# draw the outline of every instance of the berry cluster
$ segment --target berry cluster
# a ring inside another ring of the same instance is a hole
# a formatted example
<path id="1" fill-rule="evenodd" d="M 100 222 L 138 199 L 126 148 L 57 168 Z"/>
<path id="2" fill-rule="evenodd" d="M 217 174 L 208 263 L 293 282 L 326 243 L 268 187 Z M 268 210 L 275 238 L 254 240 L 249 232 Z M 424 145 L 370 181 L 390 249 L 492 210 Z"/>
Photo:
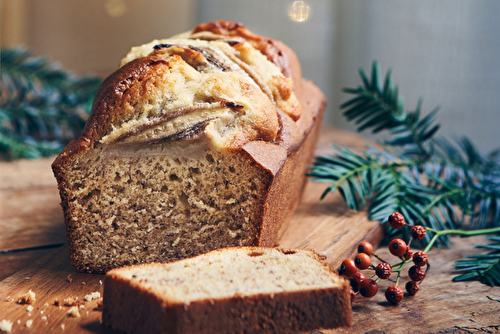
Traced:
<path id="1" fill-rule="evenodd" d="M 397 273 L 397 278 L 394 285 L 389 286 L 385 292 L 386 299 L 392 304 L 396 305 L 403 299 L 404 293 L 402 289 L 398 286 L 403 268 L 410 262 L 414 264 L 408 271 L 408 275 L 410 279 L 405 286 L 408 295 L 415 295 L 418 291 L 421 283 L 428 271 L 430 267 L 427 254 L 421 250 L 414 253 L 410 247 L 412 240 L 420 241 L 425 238 L 426 232 L 426 228 L 419 225 L 411 225 L 407 223 L 402 215 L 396 212 L 390 215 L 388 221 L 389 225 L 396 230 L 406 226 L 411 228 L 411 237 L 407 245 L 402 239 L 395 239 L 390 242 L 388 247 L 391 254 L 399 258 L 400 262 L 394 264 L 390 264 L 382 259 L 373 252 L 373 246 L 367 242 L 361 242 L 358 246 L 358 253 L 354 259 L 344 259 L 338 272 L 351 280 L 351 301 L 353 301 L 357 293 L 365 297 L 370 298 L 376 295 L 379 288 L 378 283 L 384 279 L 389 279 L 393 273 Z M 374 272 L 368 274 L 363 274 L 357 270 L 370 270 Z M 375 258 L 381 263 L 374 265 L 371 260 L 371 256 Z M 422 269 L 425 265 L 426 269 Z"/>

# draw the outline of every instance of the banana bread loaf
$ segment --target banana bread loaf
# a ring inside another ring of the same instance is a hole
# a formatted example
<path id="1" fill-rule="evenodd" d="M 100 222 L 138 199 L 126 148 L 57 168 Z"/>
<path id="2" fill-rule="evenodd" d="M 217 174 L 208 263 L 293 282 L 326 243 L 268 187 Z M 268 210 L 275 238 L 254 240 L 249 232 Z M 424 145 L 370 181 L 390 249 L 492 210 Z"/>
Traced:
<path id="1" fill-rule="evenodd" d="M 318 254 L 307 250 L 282 249 L 251 247 L 238 247 L 218 250 L 192 258 L 165 264 L 154 263 L 116 269 L 107 273 L 104 284 L 102 321 L 104 325 L 130 333 L 212 333 L 216 334 L 231 333 L 289 333 L 351 325 L 350 287 L 348 281 L 338 276 Z"/>
<path id="2" fill-rule="evenodd" d="M 293 52 L 279 41 L 255 35 L 236 22 L 219 21 L 197 26 L 194 30 L 166 40 L 157 40 L 133 49 L 124 59 L 120 68 L 103 82 L 94 100 L 92 112 L 80 137 L 70 143 L 56 159 L 51 167 L 57 179 L 65 220 L 71 261 L 78 271 L 102 273 L 119 266 L 157 261 L 165 262 L 188 257 L 229 246 L 275 246 L 279 236 L 297 206 L 305 180 L 305 168 L 312 158 L 325 104 L 324 95 L 311 83 L 302 79 L 298 62 Z"/>

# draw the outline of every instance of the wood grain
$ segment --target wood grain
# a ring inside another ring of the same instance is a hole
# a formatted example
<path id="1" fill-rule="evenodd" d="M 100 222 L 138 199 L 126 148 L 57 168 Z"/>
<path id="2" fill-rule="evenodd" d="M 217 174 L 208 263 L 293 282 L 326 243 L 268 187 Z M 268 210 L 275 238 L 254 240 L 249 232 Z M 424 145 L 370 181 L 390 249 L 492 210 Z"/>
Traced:
<path id="1" fill-rule="evenodd" d="M 0 251 L 35 247 L 56 244 L 65 243 L 65 228 L 56 181 L 52 173 L 51 164 L 54 157 L 35 160 L 20 160 L 12 162 L 0 162 Z M 4 269 L 0 267 L 0 275 Z"/>
<path id="2" fill-rule="evenodd" d="M 52 173 L 51 164 L 55 157 L 49 157 L 36 160 L 29 160 L 23 159 L 10 162 L 0 161 L 0 190 L 19 189 L 29 189 L 51 187 L 58 186 Z"/>
<path id="3" fill-rule="evenodd" d="M 112 333 L 99 326 L 100 312 L 94 311 L 94 303 L 85 303 L 85 308 L 80 312 L 81 318 L 74 318 L 67 315 L 68 307 L 60 308 L 52 305 L 55 299 L 62 300 L 69 297 L 77 297 L 81 300 L 85 295 L 95 291 L 102 292 L 102 288 L 99 284 L 99 280 L 103 280 L 103 275 L 97 275 L 76 273 L 73 267 L 69 263 L 67 247 L 61 247 L 43 258 L 1 281 L 0 286 L 0 313 L 1 317 L 15 322 L 16 333 L 32 333 L 38 331 L 57 331 L 63 323 L 68 333 Z M 322 185 L 310 183 L 306 187 L 303 200 L 299 207 L 297 212 L 279 242 L 281 247 L 297 247 L 314 249 L 325 254 L 332 265 L 337 265 L 345 256 L 351 256 L 358 242 L 362 239 L 367 239 L 376 244 L 380 241 L 382 235 L 380 227 L 377 223 L 368 221 L 364 213 L 357 213 L 347 210 L 339 195 L 333 195 L 322 202 L 318 202 L 318 195 Z M 31 328 L 26 328 L 26 322 L 29 318 L 26 309 L 26 305 L 19 305 L 14 302 L 1 302 L 5 298 L 10 295 L 14 300 L 31 289 L 38 295 L 31 317 L 34 321 Z M 74 279 L 73 284 L 66 281 L 69 273 Z M 43 315 L 48 317 L 47 321 L 40 320 Z M 40 316 L 40 310 L 45 313 Z M 21 324 L 16 324 L 19 318 Z M 87 283 L 82 286 L 81 282 Z"/>
<path id="4" fill-rule="evenodd" d="M 42 257 L 53 252 L 55 248 L 44 248 L 40 249 L 28 250 L 17 252 L 13 252 L 4 254 L 0 254 L 0 281 L 9 276 L 20 269 L 27 266 L 31 264 Z"/>
<path id="5" fill-rule="evenodd" d="M 0 254 L 0 260 L 6 264 L 4 271 L 0 268 L 0 277 L 5 277 L 0 283 L 0 320 L 5 319 L 13 321 L 15 333 L 62 332 L 61 325 L 65 327 L 64 331 L 70 333 L 112 333 L 100 325 L 100 312 L 94 310 L 95 301 L 85 303 L 85 309 L 81 309 L 79 318 L 70 317 L 67 313 L 69 308 L 53 306 L 54 299 L 62 300 L 71 297 L 78 297 L 80 301 L 89 293 L 97 291 L 102 293 L 102 287 L 99 282 L 104 276 L 77 273 L 69 263 L 67 246 L 52 250 Z M 44 159 L 33 162 L 21 161 L 13 165 L 0 164 L 2 170 L 8 170 L 10 176 L 0 189 L 2 204 L 0 216 L 0 250 L 34 247 L 64 242 L 64 224 L 57 191 L 50 168 L 51 159 Z M 338 194 L 327 196 L 324 201 L 319 201 L 319 197 L 325 185 L 314 183 L 307 183 L 302 200 L 295 215 L 279 241 L 280 246 L 310 248 L 325 254 L 332 265 L 336 266 L 344 257 L 352 255 L 357 243 L 362 239 L 368 239 L 377 245 L 383 235 L 379 223 L 367 221 L 365 213 L 358 213 L 348 210 Z M 16 300 L 31 289 L 37 294 L 33 312 L 27 312 L 27 306 L 16 304 Z M 337 134 L 352 145 L 360 144 L 357 136 L 340 132 Z M 29 319 L 33 320 L 32 326 L 28 329 L 25 322 Z M 68 274 L 72 276 L 74 280 L 71 284 L 67 279 Z M 7 297 L 13 298 L 10 302 L 2 301 Z M 36 256 L 43 256 L 36 261 Z M 41 320 L 44 315 L 48 320 Z M 31 263 L 22 269 L 27 262 Z"/>
<path id="6" fill-rule="evenodd" d="M 56 186 L 47 187 L 28 189 L 0 190 L 1 201 L 0 230 L 0 251 L 11 249 L 15 249 L 62 243 L 65 243 L 65 231 L 64 220 L 61 208 L 59 204 L 60 200 Z"/>
<path id="7" fill-rule="evenodd" d="M 103 280 L 103 275 L 97 275 L 77 273 L 69 263 L 68 251 L 65 246 L 60 248 L 0 282 L 0 313 L 2 318 L 9 319 L 14 322 L 15 333 L 37 333 L 63 331 L 60 325 L 64 325 L 64 332 L 71 333 L 99 333 L 101 328 L 99 324 L 101 312 L 96 310 L 97 302 L 93 301 L 84 303 L 85 308 L 79 309 L 80 317 L 73 317 L 67 314 L 70 307 L 66 306 L 59 307 L 54 305 L 54 301 L 58 300 L 62 303 L 64 299 L 78 297 L 78 301 L 83 301 L 85 296 L 93 292 L 102 292 L 102 286 L 99 282 Z M 32 305 L 35 309 L 31 312 L 26 311 L 28 306 L 15 303 L 20 296 L 30 290 L 36 293 L 36 302 Z M 34 320 L 32 325 L 29 329 L 25 325 L 28 319 Z M 73 282 L 68 281 L 68 274 L 72 276 Z M 13 301 L 5 301 L 9 296 Z M 47 320 L 42 320 L 43 316 L 47 316 Z M 21 324 L 16 324 L 19 319 Z"/>
<path id="8" fill-rule="evenodd" d="M 479 332 L 494 333 L 500 332 L 500 290 L 475 282 L 452 283 L 453 272 L 452 263 L 464 254 L 482 251 L 472 248 L 472 244 L 484 242 L 482 236 L 468 239 L 454 238 L 452 248 L 448 250 L 432 250 L 429 255 L 432 268 L 416 297 L 406 297 L 399 306 L 391 306 L 386 302 L 383 293 L 390 282 L 381 283 L 379 294 L 371 299 L 357 298 L 353 305 L 353 328 L 312 332 L 317 334 L 358 333 L 469 333 Z M 13 333 L 114 333 L 100 325 L 100 312 L 95 310 L 96 301 L 86 302 L 78 319 L 67 315 L 68 307 L 57 307 L 52 305 L 55 299 L 78 297 L 80 301 L 89 293 L 97 291 L 102 293 L 102 286 L 98 283 L 104 276 L 77 273 L 69 263 L 67 246 L 53 249 L 45 249 L 5 254 L 0 254 L 0 320 L 6 319 L 14 322 Z M 50 168 L 51 158 L 33 162 L 23 161 L 8 166 L 9 177 L 5 177 L 6 163 L 0 163 L 0 180 L 6 183 L 0 184 L 0 250 L 38 246 L 64 242 L 64 226 L 57 192 Z M 295 215 L 279 241 L 281 247 L 296 247 L 311 248 L 324 253 L 335 268 L 340 261 L 352 254 L 358 242 L 367 239 L 377 244 L 383 233 L 378 223 L 368 221 L 365 214 L 348 210 L 338 194 L 330 194 L 322 201 L 318 200 L 325 184 L 308 183 L 301 202 Z M 327 128 L 321 135 L 317 153 L 325 153 L 329 151 L 325 143 L 334 142 L 342 146 L 359 149 L 365 140 L 353 134 Z M 15 304 L 16 299 L 31 289 L 37 294 L 33 312 L 27 312 L 27 305 Z M 391 259 L 385 247 L 376 251 L 383 257 Z M 30 329 L 25 326 L 27 319 L 34 320 Z M 69 274 L 75 280 L 71 283 L 66 279 Z M 14 301 L 3 301 L 9 295 Z M 408 279 L 405 273 L 403 283 Z"/>
<path id="9" fill-rule="evenodd" d="M 325 184 L 307 183 L 301 203 L 292 220 L 279 241 L 279 246 L 284 248 L 293 247 L 313 249 L 327 256 L 329 264 L 337 268 L 342 260 L 354 254 L 359 243 L 364 240 L 371 242 L 375 245 L 379 243 L 383 235 L 382 230 L 379 224 L 368 220 L 365 213 L 356 212 L 348 209 L 338 193 L 328 195 L 322 202 L 318 199 L 325 187 Z"/>
<path id="10" fill-rule="evenodd" d="M 382 294 L 387 286 L 393 284 L 388 281 L 380 284 L 380 293 L 370 300 L 358 296 L 353 305 L 353 327 L 349 329 L 326 330 L 311 332 L 318 334 L 370 333 L 374 334 L 391 333 L 473 333 L 477 332 L 496 333 L 500 332 L 500 290 L 496 287 L 489 287 L 477 282 L 466 282 L 454 283 L 450 281 L 453 276 L 453 261 L 470 252 L 482 253 L 478 250 L 472 250 L 472 245 L 484 242 L 483 236 L 468 239 L 454 238 L 452 248 L 448 250 L 434 250 L 428 253 L 432 267 L 417 296 L 411 297 L 406 296 L 402 303 L 397 306 L 389 305 Z M 67 250 L 63 248 L 44 258 L 0 282 L 0 318 L 13 319 L 15 333 L 63 332 L 60 327 L 64 323 L 66 333 L 114 333 L 112 331 L 99 325 L 100 313 L 95 310 L 95 301 L 86 303 L 79 319 L 67 316 L 68 307 L 59 308 L 51 305 L 54 299 L 79 296 L 80 301 L 87 293 L 103 290 L 98 280 L 102 280 L 102 275 L 96 275 L 76 273 L 68 263 Z M 24 293 L 33 288 L 38 297 L 30 317 L 25 305 L 19 305 L 14 302 L 1 302 L 7 295 L 17 299 L 19 294 Z M 390 259 L 390 254 L 383 248 L 376 252 L 385 259 Z M 32 327 L 28 329 L 25 325 L 27 319 L 34 320 Z M 66 280 L 69 273 L 75 278 L 71 284 Z M 41 321 L 41 310 L 48 317 L 47 321 Z M 403 274 L 403 282 L 407 281 L 407 276 Z M 17 318 L 21 323 L 17 324 Z"/>

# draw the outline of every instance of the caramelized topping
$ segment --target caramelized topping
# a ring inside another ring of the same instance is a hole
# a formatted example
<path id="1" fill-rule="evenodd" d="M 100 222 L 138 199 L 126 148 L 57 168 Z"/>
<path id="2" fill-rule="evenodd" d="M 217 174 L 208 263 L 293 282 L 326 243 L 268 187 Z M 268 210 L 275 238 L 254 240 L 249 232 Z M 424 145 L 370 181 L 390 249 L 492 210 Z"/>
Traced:
<path id="1" fill-rule="evenodd" d="M 114 139 L 109 142 L 112 144 L 121 141 L 129 137 L 139 135 L 158 126 L 163 123 L 170 121 L 181 116 L 187 115 L 199 111 L 203 111 L 209 109 L 229 108 L 237 110 L 242 110 L 245 106 L 229 101 L 218 101 L 220 102 L 208 103 L 200 103 L 187 107 L 176 109 L 162 115 L 162 116 L 154 118 L 143 124 L 134 128 Z M 189 126 L 188 128 L 162 138 L 158 141 L 164 141 L 185 140 L 190 138 L 204 129 L 209 122 L 216 118 L 215 116 Z"/>

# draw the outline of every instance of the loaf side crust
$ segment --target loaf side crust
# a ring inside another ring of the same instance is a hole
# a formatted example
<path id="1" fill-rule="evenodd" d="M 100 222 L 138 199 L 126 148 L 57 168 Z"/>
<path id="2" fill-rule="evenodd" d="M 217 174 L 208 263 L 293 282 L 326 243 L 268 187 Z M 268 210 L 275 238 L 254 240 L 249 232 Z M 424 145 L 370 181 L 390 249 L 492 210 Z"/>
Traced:
<path id="1" fill-rule="evenodd" d="M 246 333 L 250 334 L 269 333 L 293 333 L 342 327 L 350 327 L 352 323 L 350 307 L 350 297 L 346 289 L 334 288 L 283 293 L 230 298 L 212 301 L 193 302 L 187 307 L 183 305 L 170 305 L 145 292 L 138 290 L 133 291 L 129 290 L 125 282 L 121 282 L 117 279 L 108 278 L 104 285 L 116 287 L 105 287 L 105 294 L 123 298 L 107 302 L 103 314 L 103 325 L 121 330 L 129 334 L 150 333 L 166 333 L 219 334 Z"/>
<path id="2" fill-rule="evenodd" d="M 273 174 L 274 177 L 268 192 L 267 199 L 264 205 L 264 212 L 262 224 L 262 232 L 257 246 L 270 247 L 278 246 L 278 241 L 291 220 L 300 201 L 307 180 L 305 173 L 307 166 L 311 164 L 314 157 L 316 144 L 318 140 L 321 128 L 321 122 L 326 106 L 326 99 L 318 88 L 310 82 L 303 82 L 304 93 L 302 98 L 303 108 L 314 112 L 310 113 L 312 120 L 311 128 L 306 132 L 304 137 L 300 144 L 294 144 L 293 149 L 289 147 L 287 158 L 277 173 Z M 251 156 L 255 159 L 256 155 Z"/>

